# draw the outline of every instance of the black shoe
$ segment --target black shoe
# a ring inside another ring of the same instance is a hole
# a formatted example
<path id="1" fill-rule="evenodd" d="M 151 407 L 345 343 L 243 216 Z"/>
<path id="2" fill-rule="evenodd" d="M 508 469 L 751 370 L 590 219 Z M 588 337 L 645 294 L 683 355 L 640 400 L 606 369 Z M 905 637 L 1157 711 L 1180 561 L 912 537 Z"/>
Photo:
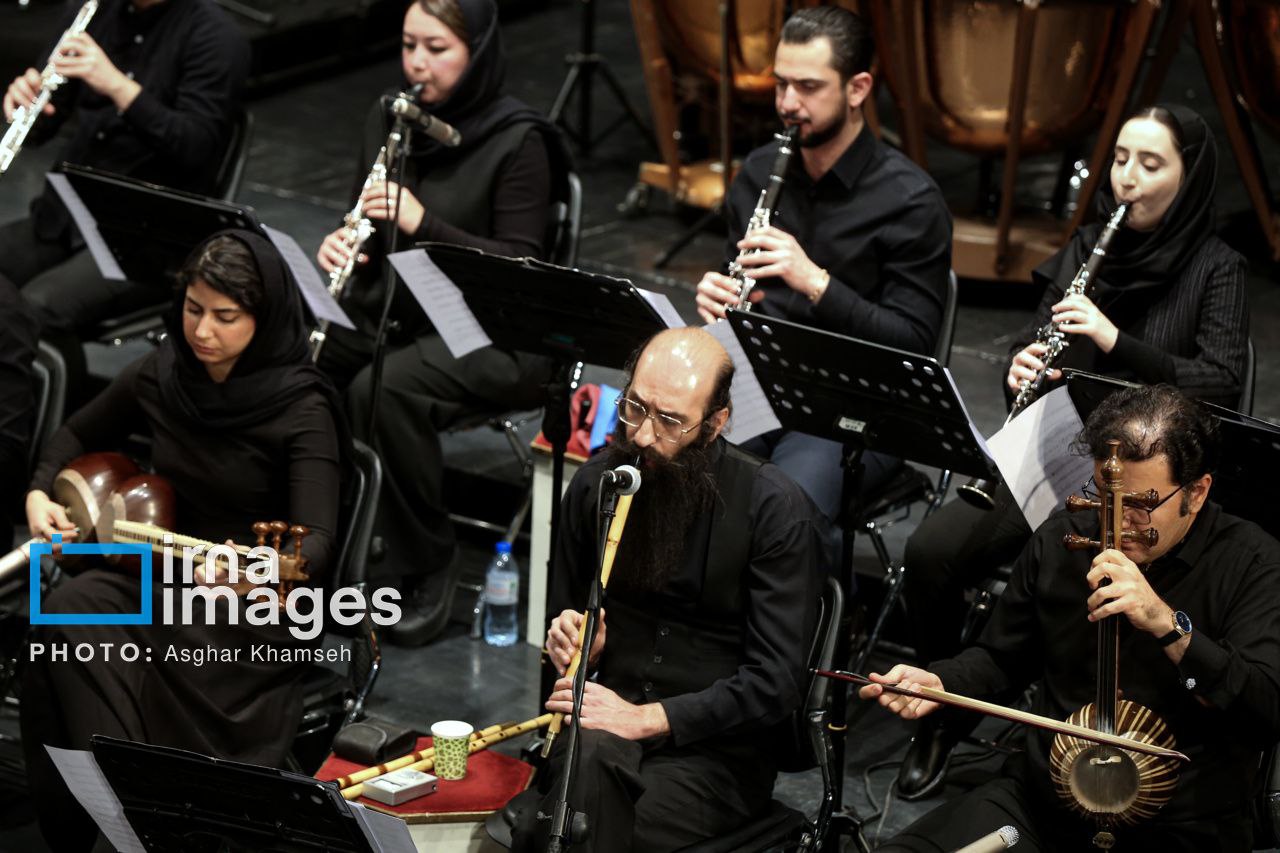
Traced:
<path id="1" fill-rule="evenodd" d="M 438 576 L 425 578 L 407 595 L 403 603 L 400 621 L 387 629 L 387 635 L 391 643 L 398 646 L 415 647 L 427 644 L 441 634 L 447 625 L 451 614 L 454 595 L 457 584 L 457 569 L 452 567 Z"/>
<path id="2" fill-rule="evenodd" d="M 940 788 L 945 779 L 946 773 L 956 741 L 941 724 L 931 718 L 926 718 L 919 723 L 917 731 L 909 746 L 896 782 L 897 793 L 904 800 L 913 801 L 928 797 Z"/>

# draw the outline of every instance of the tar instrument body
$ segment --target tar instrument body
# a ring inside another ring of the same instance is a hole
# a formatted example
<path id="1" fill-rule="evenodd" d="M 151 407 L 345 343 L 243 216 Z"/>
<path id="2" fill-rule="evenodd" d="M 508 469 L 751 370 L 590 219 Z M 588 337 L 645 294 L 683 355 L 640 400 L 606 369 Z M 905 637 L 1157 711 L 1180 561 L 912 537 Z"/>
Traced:
<path id="1" fill-rule="evenodd" d="M 33 102 L 19 106 L 14 112 L 12 122 L 0 143 L 0 176 L 6 172 L 20 151 L 27 135 L 56 90 L 67 80 L 55 71 L 53 61 L 69 37 L 84 33 L 99 5 L 98 0 L 87 0 L 81 8 L 72 23 L 62 35 L 41 75 L 41 88 Z"/>
<path id="2" fill-rule="evenodd" d="M 762 190 L 758 201 L 747 226 L 746 234 L 758 229 L 769 227 L 778 202 L 787 169 L 793 150 L 794 139 L 798 132 L 798 128 L 794 126 L 787 129 L 785 133 L 774 135 L 778 142 L 778 149 L 768 182 Z M 729 264 L 728 275 L 739 283 L 739 302 L 736 308 L 746 311 L 752 310 L 749 297 L 756 284 L 755 280 L 747 274 L 743 266 L 736 260 Z"/>
<path id="3" fill-rule="evenodd" d="M 1143 755 L 1059 733 L 1055 738 L 1050 753 L 1051 776 L 1060 799 L 1076 813 L 1093 819 L 1098 829 L 1092 845 L 1107 850 L 1114 844 L 1113 828 L 1151 818 L 1171 797 L 1178 779 L 1177 762 L 1167 757 Z M 1119 697 L 1119 615 L 1113 615 L 1098 622 L 1097 692 L 1095 701 L 1073 713 L 1067 722 L 1171 750 L 1176 744 L 1165 723 L 1149 709 Z M 1160 502 L 1156 492 L 1128 493 L 1123 492 L 1123 467 L 1119 457 L 1119 441 L 1112 440 L 1110 455 L 1103 467 L 1103 482 L 1096 502 L 1073 496 L 1067 503 L 1071 511 L 1097 510 L 1101 516 L 1100 540 L 1094 541 L 1071 534 L 1063 540 L 1068 549 L 1119 549 L 1125 540 L 1143 540 L 1150 546 L 1159 540 L 1155 530 L 1127 531 L 1123 528 L 1124 506 L 1151 510 Z"/>
<path id="4" fill-rule="evenodd" d="M 1006 425 L 1024 409 L 1036 400 L 1048 373 L 1069 346 L 1071 340 L 1058 323 L 1051 320 L 1038 331 L 1035 342 L 1045 347 L 1047 351 L 1039 357 L 1044 366 L 1033 379 L 1020 381 L 1018 394 L 1006 419 Z M 1106 224 L 1096 244 L 1075 275 L 1063 295 L 1064 299 L 1071 296 L 1090 296 L 1093 282 L 1106 257 L 1109 246 L 1127 218 L 1129 208 L 1127 204 L 1120 204 Z M 994 496 L 998 483 L 985 479 L 976 479 L 958 487 L 957 492 L 966 502 L 988 511 L 994 507 Z"/>

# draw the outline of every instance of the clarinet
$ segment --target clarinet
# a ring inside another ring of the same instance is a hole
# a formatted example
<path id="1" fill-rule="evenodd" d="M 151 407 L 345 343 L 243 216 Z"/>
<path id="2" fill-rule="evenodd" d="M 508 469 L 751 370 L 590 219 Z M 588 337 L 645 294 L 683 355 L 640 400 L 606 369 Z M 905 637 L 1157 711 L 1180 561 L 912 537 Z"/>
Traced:
<path id="1" fill-rule="evenodd" d="M 1048 373 L 1070 344 L 1069 336 L 1061 328 L 1062 324 L 1050 321 L 1038 330 L 1035 342 L 1044 346 L 1047 350 L 1040 358 L 1044 366 L 1037 371 L 1033 379 L 1020 381 L 1018 394 L 1006 419 L 1006 425 L 1037 398 Z M 1128 204 L 1120 204 L 1109 219 L 1092 251 L 1082 264 L 1064 293 L 1064 298 L 1075 295 L 1088 296 L 1091 292 L 1094 278 L 1105 260 L 1108 248 L 1127 217 L 1129 209 Z M 994 508 L 994 494 L 999 482 L 986 479 L 975 479 L 958 487 L 957 492 L 967 502 L 979 508 L 988 510 Z"/>
<path id="2" fill-rule="evenodd" d="M 84 33 L 98 6 L 98 0 L 87 0 L 80 9 L 72 23 L 60 38 L 41 75 L 41 89 L 34 100 L 29 104 L 19 106 L 15 109 L 12 122 L 0 143 L 0 177 L 6 172 L 20 151 L 27 135 L 54 93 L 68 79 L 54 70 L 54 60 L 69 37 Z"/>
<path id="3" fill-rule="evenodd" d="M 387 176 L 387 152 L 396 148 L 400 144 L 401 136 L 399 130 L 393 130 L 380 150 L 363 184 L 353 207 L 344 217 L 341 238 L 350 253 L 344 265 L 331 271 L 327 290 L 336 300 L 340 298 L 355 268 L 360 251 L 374 231 L 373 223 L 362 213 L 362 199 L 364 192 L 376 183 L 385 181 Z M 311 332 L 312 361 L 318 363 L 330 324 L 329 320 L 321 320 L 317 328 Z"/>
<path id="4" fill-rule="evenodd" d="M 778 150 L 768 182 L 760 194 L 757 204 L 747 225 L 747 232 L 758 229 L 768 227 L 777 206 L 787 167 L 793 151 L 792 144 L 799 128 L 792 126 L 782 134 L 774 134 L 779 143 Z M 735 259 L 729 264 L 728 273 L 739 285 L 740 296 L 737 308 L 744 311 L 751 311 L 751 303 L 748 298 L 756 283 L 755 279 L 746 274 L 744 267 Z M 760 251 L 756 248 L 751 253 Z"/>

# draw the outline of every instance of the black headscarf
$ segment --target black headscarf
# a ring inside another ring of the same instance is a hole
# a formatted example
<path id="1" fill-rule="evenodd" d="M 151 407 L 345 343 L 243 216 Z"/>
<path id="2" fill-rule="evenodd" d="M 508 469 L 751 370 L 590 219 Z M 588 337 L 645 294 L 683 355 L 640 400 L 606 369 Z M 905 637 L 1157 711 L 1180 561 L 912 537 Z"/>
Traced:
<path id="1" fill-rule="evenodd" d="M 1183 178 L 1174 200 L 1155 229 L 1147 233 L 1124 228 L 1116 235 L 1097 279 L 1098 294 L 1094 301 L 1103 304 L 1117 291 L 1170 285 L 1214 230 L 1213 202 L 1216 188 L 1217 154 L 1214 137 L 1201 116 L 1187 107 L 1176 104 L 1157 104 L 1170 112 L 1180 126 L 1182 141 Z M 1065 288 L 1097 241 L 1103 226 L 1117 207 L 1109 176 L 1112 163 L 1108 160 L 1096 197 L 1096 207 L 1099 221 L 1078 230 L 1067 247 L 1036 269 L 1036 273 L 1060 284 Z"/>
<path id="2" fill-rule="evenodd" d="M 195 249 L 189 259 L 197 257 L 207 243 L 222 236 L 233 237 L 249 249 L 263 285 L 263 297 L 254 314 L 256 328 L 252 339 L 223 382 L 214 382 L 185 339 L 182 321 L 186 288 L 179 289 L 165 319 L 168 335 L 155 357 L 160 397 L 170 412 L 202 429 L 235 429 L 253 426 L 276 417 L 309 393 L 318 392 L 328 399 L 339 434 L 339 446 L 344 458 L 349 458 L 349 433 L 342 412 L 341 401 L 329 378 L 312 364 L 300 295 L 280 254 L 269 241 L 255 233 L 241 230 L 227 230 L 216 233 Z"/>

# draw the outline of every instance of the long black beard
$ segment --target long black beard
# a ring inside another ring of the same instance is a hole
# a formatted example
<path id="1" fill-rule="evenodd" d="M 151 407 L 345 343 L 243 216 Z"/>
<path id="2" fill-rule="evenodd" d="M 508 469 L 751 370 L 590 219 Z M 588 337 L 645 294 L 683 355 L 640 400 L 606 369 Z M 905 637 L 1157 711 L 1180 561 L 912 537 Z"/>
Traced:
<path id="1" fill-rule="evenodd" d="M 652 593 L 662 589 L 684 560 L 690 532 L 702 516 L 713 508 L 717 495 L 711 442 L 703 437 L 668 460 L 649 449 L 641 449 L 625 438 L 625 426 L 620 423 L 613 442 L 603 451 L 610 467 L 622 464 L 637 464 L 642 473 L 642 487 L 633 500 L 615 560 L 610 586 L 614 591 Z"/>

